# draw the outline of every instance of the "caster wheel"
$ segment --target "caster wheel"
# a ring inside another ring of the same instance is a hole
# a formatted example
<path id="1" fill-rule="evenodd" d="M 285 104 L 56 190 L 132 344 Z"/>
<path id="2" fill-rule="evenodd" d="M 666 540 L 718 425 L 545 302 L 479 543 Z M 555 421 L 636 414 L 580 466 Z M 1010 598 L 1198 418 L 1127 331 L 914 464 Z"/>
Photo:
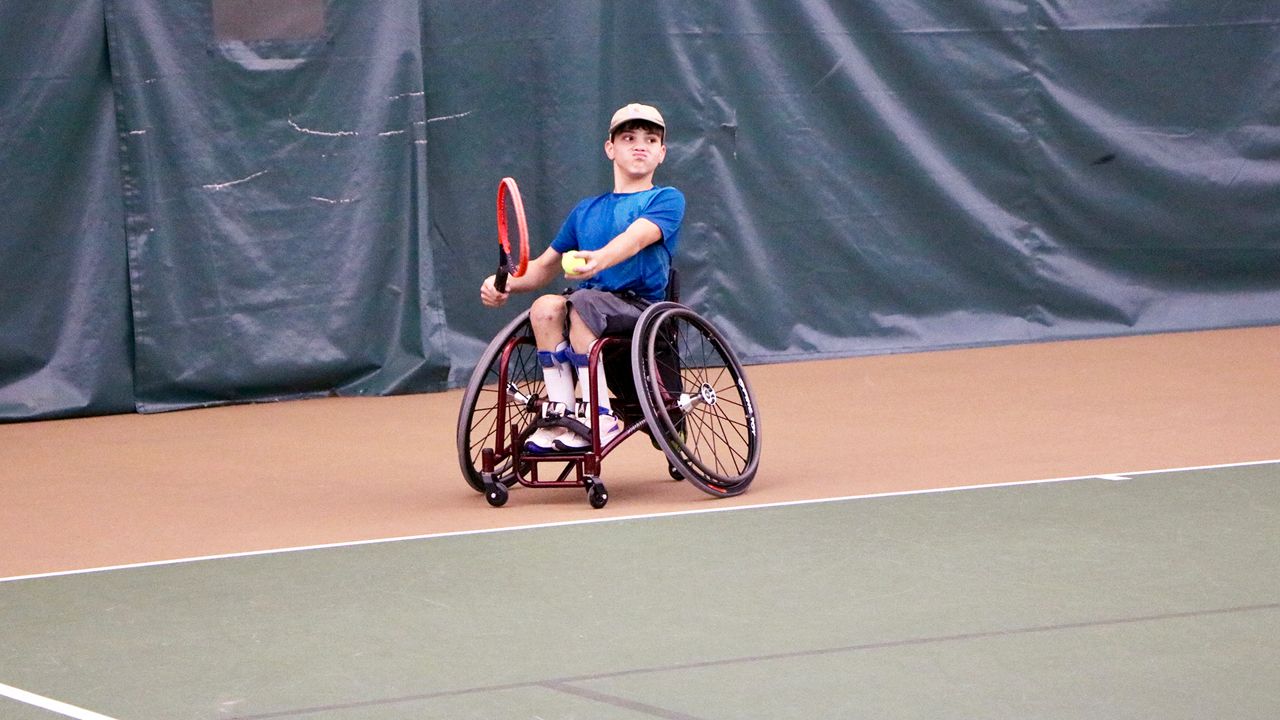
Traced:
<path id="1" fill-rule="evenodd" d="M 608 500 L 608 493 L 604 485 L 597 480 L 589 483 L 587 492 L 590 505 L 595 509 L 600 509 L 604 507 Z"/>
<path id="2" fill-rule="evenodd" d="M 507 502 L 509 494 L 508 488 L 503 483 L 494 483 L 486 490 L 486 499 L 489 504 L 494 507 L 501 507 Z"/>
<path id="3" fill-rule="evenodd" d="M 676 481 L 683 481 L 684 477 L 672 464 L 668 463 L 668 473 L 671 478 Z"/>

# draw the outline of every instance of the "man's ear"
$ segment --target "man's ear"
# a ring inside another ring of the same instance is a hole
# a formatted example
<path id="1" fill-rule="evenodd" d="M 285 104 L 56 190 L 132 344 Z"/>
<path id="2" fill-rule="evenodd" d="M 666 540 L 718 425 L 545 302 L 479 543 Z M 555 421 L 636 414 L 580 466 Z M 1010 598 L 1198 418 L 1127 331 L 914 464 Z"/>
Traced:
<path id="1" fill-rule="evenodd" d="M 607 158 L 612 161 L 614 158 L 614 146 L 611 138 L 606 140 L 604 147 L 605 153 Z"/>

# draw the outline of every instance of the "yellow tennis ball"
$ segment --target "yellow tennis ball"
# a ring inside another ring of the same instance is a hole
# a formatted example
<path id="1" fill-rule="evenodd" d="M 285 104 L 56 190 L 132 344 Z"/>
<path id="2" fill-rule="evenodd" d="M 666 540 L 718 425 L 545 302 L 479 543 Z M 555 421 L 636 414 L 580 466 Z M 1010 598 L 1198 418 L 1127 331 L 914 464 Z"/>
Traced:
<path id="1" fill-rule="evenodd" d="M 577 251 L 567 251 L 562 258 L 562 267 L 566 273 L 571 275 L 576 274 L 585 266 L 587 261 L 583 258 L 579 257 Z"/>

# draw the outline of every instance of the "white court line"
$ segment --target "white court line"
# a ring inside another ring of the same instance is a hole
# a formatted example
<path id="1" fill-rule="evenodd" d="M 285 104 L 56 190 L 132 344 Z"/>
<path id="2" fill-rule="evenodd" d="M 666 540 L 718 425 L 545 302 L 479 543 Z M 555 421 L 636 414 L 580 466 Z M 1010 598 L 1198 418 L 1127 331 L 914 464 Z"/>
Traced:
<path id="1" fill-rule="evenodd" d="M 1130 479 L 1135 476 L 1280 464 L 1280 459 L 1086 475 L 961 486 L 875 493 L 720 507 L 610 517 L 424 534 L 211 555 L 34 574 L 0 578 L 1 583 L 120 570 L 183 564 L 212 560 L 231 559 L 388 543 L 464 536 L 656 518 L 849 501 L 920 495 L 1098 479 L 1113 481 Z"/>
<path id="2" fill-rule="evenodd" d="M 0 696 L 5 697 L 55 713 L 76 720 L 115 720 L 108 716 L 55 700 L 7 685 L 0 683 Z"/>

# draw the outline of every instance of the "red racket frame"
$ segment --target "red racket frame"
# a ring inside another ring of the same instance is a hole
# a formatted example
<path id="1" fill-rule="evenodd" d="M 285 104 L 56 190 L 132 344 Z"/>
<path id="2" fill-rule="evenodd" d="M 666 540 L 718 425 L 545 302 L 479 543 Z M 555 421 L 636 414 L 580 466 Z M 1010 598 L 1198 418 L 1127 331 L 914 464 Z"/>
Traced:
<path id="1" fill-rule="evenodd" d="M 499 248 L 499 265 L 495 280 L 495 288 L 500 292 L 505 292 L 508 275 L 512 277 L 521 277 L 527 269 L 529 258 L 529 247 L 528 230 L 521 195 L 517 184 L 513 177 L 504 177 L 498 185 L 496 203 L 496 214 Z M 512 250 L 510 242 L 507 213 L 508 196 L 515 215 L 520 248 L 520 262 L 512 269 Z"/>

